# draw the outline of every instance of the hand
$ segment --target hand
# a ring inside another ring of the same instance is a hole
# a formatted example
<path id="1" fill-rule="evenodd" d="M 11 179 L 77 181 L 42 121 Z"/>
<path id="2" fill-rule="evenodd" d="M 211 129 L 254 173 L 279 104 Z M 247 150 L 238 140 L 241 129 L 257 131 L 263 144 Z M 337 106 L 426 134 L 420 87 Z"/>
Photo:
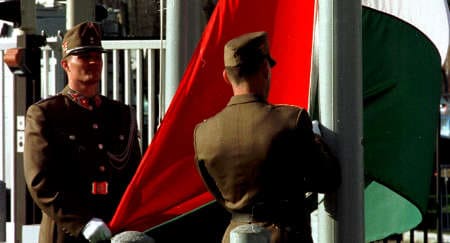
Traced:
<path id="1" fill-rule="evenodd" d="M 313 120 L 312 123 L 312 129 L 314 134 L 321 136 L 320 124 L 319 121 L 315 120 Z"/>
<path id="2" fill-rule="evenodd" d="M 82 232 L 83 236 L 90 242 L 95 243 L 104 240 L 108 240 L 111 238 L 112 234 L 110 230 L 105 223 L 101 219 L 97 218 L 92 218 L 86 225 L 83 229 Z"/>

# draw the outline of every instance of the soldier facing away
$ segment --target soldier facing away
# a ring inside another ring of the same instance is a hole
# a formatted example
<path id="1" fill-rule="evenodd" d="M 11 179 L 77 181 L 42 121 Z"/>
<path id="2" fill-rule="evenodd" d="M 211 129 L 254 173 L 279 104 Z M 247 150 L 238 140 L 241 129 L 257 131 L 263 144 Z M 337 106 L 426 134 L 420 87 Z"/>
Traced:
<path id="1" fill-rule="evenodd" d="M 276 64 L 269 52 L 267 32 L 254 32 L 239 36 L 226 43 L 224 50 L 224 59 L 225 69 L 222 76 L 231 85 L 233 95 L 224 109 L 212 117 L 197 125 L 194 132 L 195 159 L 198 170 L 208 189 L 219 203 L 233 216 L 223 236 L 223 243 L 230 243 L 230 232 L 237 227 L 251 223 L 264 228 L 270 232 L 270 243 L 305 242 L 312 242 L 309 213 L 305 212 L 305 192 L 326 192 L 336 190 L 340 181 L 340 173 L 338 161 L 330 152 L 319 136 L 313 133 L 311 120 L 307 111 L 300 107 L 288 105 L 276 105 L 268 103 L 267 98 L 269 93 L 271 78 L 271 68 Z"/>

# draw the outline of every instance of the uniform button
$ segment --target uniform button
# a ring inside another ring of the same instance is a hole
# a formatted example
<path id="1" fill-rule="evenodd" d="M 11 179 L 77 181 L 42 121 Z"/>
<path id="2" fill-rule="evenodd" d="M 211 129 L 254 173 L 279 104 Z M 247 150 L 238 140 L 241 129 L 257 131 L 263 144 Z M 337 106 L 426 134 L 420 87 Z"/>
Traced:
<path id="1" fill-rule="evenodd" d="M 104 147 L 104 145 L 102 144 L 98 144 L 98 147 L 101 151 Z"/>
<path id="2" fill-rule="evenodd" d="M 123 140 L 122 141 L 125 139 L 124 135 L 120 134 L 122 135 L 119 135 L 119 140 Z"/>
<path id="3" fill-rule="evenodd" d="M 99 127 L 97 123 L 93 123 L 95 124 L 92 124 L 92 128 L 94 129 L 98 129 Z"/>
<path id="4" fill-rule="evenodd" d="M 106 170 L 105 166 L 101 165 L 100 167 L 99 165 L 99 170 L 100 172 L 104 172 Z"/>
<path id="5" fill-rule="evenodd" d="M 85 105 L 85 107 L 89 105 L 88 100 L 86 99 L 81 99 L 80 102 L 84 107 Z"/>

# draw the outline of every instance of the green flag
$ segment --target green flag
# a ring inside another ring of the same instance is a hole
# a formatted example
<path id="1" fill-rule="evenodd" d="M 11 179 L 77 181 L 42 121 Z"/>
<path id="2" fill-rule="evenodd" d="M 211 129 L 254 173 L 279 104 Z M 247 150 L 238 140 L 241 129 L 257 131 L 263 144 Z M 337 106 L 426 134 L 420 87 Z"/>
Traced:
<path id="1" fill-rule="evenodd" d="M 375 1 L 363 0 L 362 21 L 364 122 L 364 156 L 366 185 L 365 190 L 365 233 L 367 242 L 382 239 L 394 233 L 402 233 L 419 225 L 426 210 L 434 161 L 434 156 L 438 127 L 440 90 L 443 78 L 441 69 L 449 43 L 448 4 L 442 0 L 399 0 L 393 1 L 381 0 Z"/>

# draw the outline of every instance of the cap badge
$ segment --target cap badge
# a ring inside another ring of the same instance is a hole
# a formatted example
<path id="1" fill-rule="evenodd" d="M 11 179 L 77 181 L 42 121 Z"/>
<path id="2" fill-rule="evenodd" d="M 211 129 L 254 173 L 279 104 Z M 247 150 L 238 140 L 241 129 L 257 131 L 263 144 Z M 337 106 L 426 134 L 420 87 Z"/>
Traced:
<path id="1" fill-rule="evenodd" d="M 100 37 L 100 33 L 99 31 L 96 27 L 92 22 L 88 22 L 87 24 L 87 28 L 86 28 L 81 32 L 81 36 L 84 36 L 87 30 L 89 29 L 93 29 L 98 37 L 99 35 Z"/>
<path id="2" fill-rule="evenodd" d="M 62 43 L 62 48 L 64 52 L 66 52 L 68 48 L 68 41 L 66 41 Z"/>

